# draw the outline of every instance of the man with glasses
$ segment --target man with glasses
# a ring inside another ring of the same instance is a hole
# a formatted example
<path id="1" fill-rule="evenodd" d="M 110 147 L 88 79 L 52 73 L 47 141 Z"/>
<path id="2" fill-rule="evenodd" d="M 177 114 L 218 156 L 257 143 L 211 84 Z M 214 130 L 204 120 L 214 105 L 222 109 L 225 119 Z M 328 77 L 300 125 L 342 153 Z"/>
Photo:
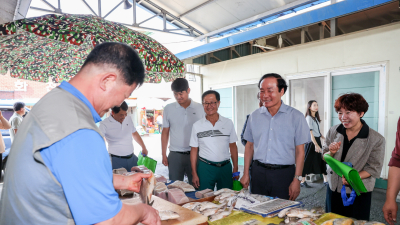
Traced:
<path id="1" fill-rule="evenodd" d="M 195 102 L 189 98 L 190 90 L 189 85 L 187 80 L 183 78 L 178 78 L 170 85 L 177 102 L 172 103 L 165 106 L 163 114 L 163 126 L 161 138 L 162 148 L 163 164 L 169 168 L 169 180 L 178 180 L 183 181 L 185 173 L 188 177 L 189 183 L 192 184 L 192 171 L 190 163 L 190 149 L 189 142 L 193 124 L 197 121 L 205 116 L 203 108 L 201 104 Z M 168 140 L 170 140 L 169 155 L 166 154 L 168 144 Z"/>
<path id="2" fill-rule="evenodd" d="M 204 110 L 206 113 L 206 117 L 198 121 L 193 125 L 190 144 L 191 148 L 190 158 L 192 167 L 193 181 L 193 186 L 200 190 L 209 189 L 214 190 L 215 185 L 217 185 L 217 189 L 227 188 L 231 189 L 233 185 L 232 174 L 232 165 L 230 159 L 232 157 L 233 167 L 233 173 L 238 172 L 238 152 L 236 143 L 237 138 L 234 126 L 232 121 L 222 116 L 217 112 L 220 104 L 220 94 L 216 91 L 210 90 L 203 93 L 202 98 Z"/>

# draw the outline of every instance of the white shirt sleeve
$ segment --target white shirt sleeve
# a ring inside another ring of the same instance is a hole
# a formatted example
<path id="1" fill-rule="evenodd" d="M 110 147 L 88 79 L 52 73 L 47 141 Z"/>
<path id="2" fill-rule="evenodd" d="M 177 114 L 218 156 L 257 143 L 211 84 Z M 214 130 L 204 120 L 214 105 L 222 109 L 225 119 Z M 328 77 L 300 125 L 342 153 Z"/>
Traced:
<path id="1" fill-rule="evenodd" d="M 106 126 L 104 125 L 105 121 L 106 120 L 104 120 L 100 122 L 99 128 L 103 135 L 105 136 L 106 134 Z"/>
<path id="2" fill-rule="evenodd" d="M 162 125 L 163 123 L 163 128 L 167 128 L 170 127 L 168 119 L 168 109 L 171 107 L 165 107 L 163 113 L 163 121 Z"/>
<path id="3" fill-rule="evenodd" d="M 238 140 L 236 132 L 232 121 L 230 120 L 231 127 L 230 138 L 230 143 L 234 143 Z"/>
<path id="4" fill-rule="evenodd" d="M 197 134 L 197 132 L 195 128 L 195 123 L 192 128 L 191 138 L 190 140 L 190 144 L 188 144 L 192 147 L 199 147 L 198 139 Z"/>

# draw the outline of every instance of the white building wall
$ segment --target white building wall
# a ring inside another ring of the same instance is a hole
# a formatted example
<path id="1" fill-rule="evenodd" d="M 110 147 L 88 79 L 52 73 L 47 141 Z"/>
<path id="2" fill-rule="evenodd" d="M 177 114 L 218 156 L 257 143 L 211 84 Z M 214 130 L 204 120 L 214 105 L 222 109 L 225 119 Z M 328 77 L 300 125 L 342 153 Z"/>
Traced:
<path id="1" fill-rule="evenodd" d="M 400 103 L 398 99 L 400 96 L 400 42 L 398 38 L 400 35 L 400 23 L 392 23 L 392 24 L 380 27 L 339 36 L 327 39 L 290 47 L 270 52 L 257 54 L 217 63 L 201 67 L 201 72 L 204 76 L 204 90 L 237 85 L 248 83 L 255 83 L 264 74 L 273 72 L 285 76 L 303 73 L 312 73 L 324 71 L 330 71 L 347 68 L 361 67 L 369 65 L 386 64 L 386 93 L 385 128 L 386 150 L 383 173 L 383 177 L 387 177 L 388 169 L 388 165 L 395 142 L 395 137 L 397 128 L 397 124 L 400 114 Z M 286 95 L 282 99 L 286 101 Z"/>

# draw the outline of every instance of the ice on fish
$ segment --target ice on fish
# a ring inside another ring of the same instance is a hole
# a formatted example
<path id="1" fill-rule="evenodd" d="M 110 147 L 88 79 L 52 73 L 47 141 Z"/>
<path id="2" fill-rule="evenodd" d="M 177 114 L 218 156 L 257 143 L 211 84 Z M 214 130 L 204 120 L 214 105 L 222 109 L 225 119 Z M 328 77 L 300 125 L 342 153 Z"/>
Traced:
<path id="1" fill-rule="evenodd" d="M 148 178 L 144 178 L 141 185 L 139 194 L 141 198 L 142 202 L 148 205 L 152 205 L 154 201 L 152 202 L 150 202 L 155 185 L 155 178 L 153 174 Z"/>
<path id="2" fill-rule="evenodd" d="M 176 188 L 180 189 L 185 192 L 192 192 L 196 191 L 194 187 L 191 185 L 182 181 L 175 181 L 175 182 L 167 186 L 169 189 Z"/>
<path id="3" fill-rule="evenodd" d="M 184 208 L 188 208 L 186 209 L 192 210 L 196 208 L 196 207 L 202 203 L 198 202 L 189 202 L 191 203 L 187 203 L 182 206 Z"/>
<path id="4" fill-rule="evenodd" d="M 173 188 L 168 190 L 168 201 L 169 201 L 175 204 L 183 204 L 189 202 L 189 200 L 187 196 L 185 194 L 181 189 Z"/>
<path id="5" fill-rule="evenodd" d="M 159 215 L 162 221 L 165 220 L 176 219 L 180 217 L 179 214 L 173 211 L 167 210 L 162 210 L 164 211 L 159 211 Z"/>
<path id="6" fill-rule="evenodd" d="M 206 190 L 198 191 L 196 192 L 195 195 L 196 198 L 204 198 L 204 194 L 211 192 L 213 191 L 210 189 L 204 189 Z"/>

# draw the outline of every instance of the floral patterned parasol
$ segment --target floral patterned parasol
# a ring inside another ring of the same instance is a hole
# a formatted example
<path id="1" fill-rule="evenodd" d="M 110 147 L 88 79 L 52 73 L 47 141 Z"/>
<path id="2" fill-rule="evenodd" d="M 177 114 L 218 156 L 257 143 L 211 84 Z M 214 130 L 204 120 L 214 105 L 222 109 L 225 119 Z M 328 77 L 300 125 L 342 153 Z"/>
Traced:
<path id="1" fill-rule="evenodd" d="M 53 14 L 40 17 L 19 20 L 0 25 L 0 73 L 4 74 L 9 69 L 12 77 L 36 81 L 47 82 L 52 76 L 53 82 L 59 83 L 64 80 L 68 81 L 78 72 L 86 57 L 94 46 L 100 43 L 109 41 L 126 43 L 136 49 L 142 59 L 146 69 L 146 75 L 145 82 L 150 83 L 160 83 L 162 76 L 166 82 L 171 81 L 179 77 L 184 77 L 185 68 L 183 62 L 170 52 L 161 44 L 144 34 L 130 29 L 120 24 L 108 21 L 98 17 L 90 15 L 68 15 L 70 14 L 58 15 Z"/>

